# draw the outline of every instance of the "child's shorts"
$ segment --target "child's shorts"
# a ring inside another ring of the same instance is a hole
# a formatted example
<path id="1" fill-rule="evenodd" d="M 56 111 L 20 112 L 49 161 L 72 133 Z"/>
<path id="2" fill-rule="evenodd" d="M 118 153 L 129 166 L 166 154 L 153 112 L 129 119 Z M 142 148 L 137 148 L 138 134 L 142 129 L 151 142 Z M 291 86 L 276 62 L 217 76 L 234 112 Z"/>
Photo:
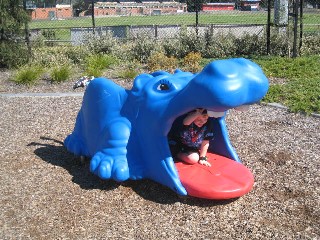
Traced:
<path id="1" fill-rule="evenodd" d="M 192 147 L 187 146 L 182 144 L 177 143 L 174 141 L 169 141 L 169 145 L 172 156 L 172 157 L 176 157 L 178 153 L 183 152 L 181 153 L 186 153 L 195 152 L 199 153 L 199 149 Z"/>

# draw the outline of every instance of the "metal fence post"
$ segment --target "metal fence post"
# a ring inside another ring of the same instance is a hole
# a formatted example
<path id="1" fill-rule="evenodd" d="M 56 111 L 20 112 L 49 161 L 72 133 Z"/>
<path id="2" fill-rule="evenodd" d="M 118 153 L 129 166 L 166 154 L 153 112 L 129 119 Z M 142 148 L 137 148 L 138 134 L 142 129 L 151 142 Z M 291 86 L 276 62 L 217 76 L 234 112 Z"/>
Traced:
<path id="1" fill-rule="evenodd" d="M 95 34 L 95 20 L 94 5 L 94 0 L 91 1 L 92 9 L 91 15 L 92 17 L 92 22 L 93 34 Z"/>
<path id="2" fill-rule="evenodd" d="M 266 42 L 267 46 L 267 55 L 271 54 L 270 53 L 270 35 L 271 19 L 271 0 L 268 0 L 268 8 L 267 23 L 267 44 Z"/>
<path id="3" fill-rule="evenodd" d="M 31 54 L 31 53 L 30 37 L 28 36 L 30 36 L 29 25 L 27 19 L 25 22 L 25 40 L 27 47 L 28 53 L 27 58 L 28 56 L 28 61 L 30 60 Z M 23 7 L 25 12 L 27 12 L 27 5 L 26 0 L 23 0 Z"/>
<path id="4" fill-rule="evenodd" d="M 297 39 L 298 33 L 297 35 L 298 27 L 298 13 L 299 3 L 298 1 L 300 0 L 295 0 L 294 3 L 294 31 L 293 48 L 293 52 L 292 57 L 296 58 L 298 54 L 297 51 Z"/>
<path id="5" fill-rule="evenodd" d="M 299 52 L 301 48 L 302 47 L 303 39 L 303 5 L 304 1 L 302 0 L 300 0 L 300 37 L 299 48 Z"/>
<path id="6" fill-rule="evenodd" d="M 201 0 L 196 0 L 195 3 L 196 18 L 196 34 L 198 37 L 198 32 L 199 18 L 199 11 L 200 5 L 199 1 Z"/>

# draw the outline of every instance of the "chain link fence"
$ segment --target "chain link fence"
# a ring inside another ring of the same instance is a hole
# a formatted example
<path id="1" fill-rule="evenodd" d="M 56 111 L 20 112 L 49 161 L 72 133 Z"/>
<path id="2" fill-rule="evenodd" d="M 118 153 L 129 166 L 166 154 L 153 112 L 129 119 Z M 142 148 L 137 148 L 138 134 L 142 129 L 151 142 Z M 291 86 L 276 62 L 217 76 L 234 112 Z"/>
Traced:
<path id="1" fill-rule="evenodd" d="M 128 1 L 124 0 L 104 2 L 88 1 L 69 1 L 27 1 L 25 6 L 33 20 L 29 23 L 27 41 L 34 41 L 39 36 L 44 37 L 47 44 L 69 44 L 78 45 L 83 43 L 88 35 L 100 36 L 111 32 L 114 37 L 124 40 L 133 40 L 143 35 L 151 38 L 160 39 L 176 38 L 183 28 L 195 32 L 199 37 L 209 33 L 213 36 L 230 34 L 237 38 L 247 35 L 253 35 L 265 38 L 266 54 L 272 52 L 272 35 L 284 36 L 288 44 L 287 55 L 297 56 L 305 36 L 320 35 L 320 0 L 236 0 L 231 2 L 225 1 L 206 1 L 201 0 L 191 1 Z"/>

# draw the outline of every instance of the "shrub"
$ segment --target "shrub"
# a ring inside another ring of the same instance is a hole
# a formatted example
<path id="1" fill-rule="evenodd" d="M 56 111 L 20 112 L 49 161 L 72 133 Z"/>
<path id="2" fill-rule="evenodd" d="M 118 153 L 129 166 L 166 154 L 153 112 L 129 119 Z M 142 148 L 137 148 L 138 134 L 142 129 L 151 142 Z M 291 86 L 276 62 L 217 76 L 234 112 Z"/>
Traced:
<path id="1" fill-rule="evenodd" d="M 128 67 L 128 68 L 123 69 L 125 70 L 120 71 L 118 76 L 119 78 L 128 79 L 134 79 L 139 73 L 140 72 L 136 69 L 132 67 Z"/>
<path id="2" fill-rule="evenodd" d="M 3 68 L 15 68 L 26 64 L 27 63 L 29 58 L 28 53 L 27 47 L 25 45 L 17 43 L 18 42 L 12 42 L 2 41 L 0 45 L 0 67 Z"/>
<path id="3" fill-rule="evenodd" d="M 72 64 L 72 62 L 68 57 L 66 54 L 66 50 L 69 46 L 58 46 L 60 47 L 54 46 L 56 47 L 46 47 L 38 48 L 34 49 L 33 54 L 32 62 L 35 64 L 40 65 L 44 67 L 48 67 L 48 68 L 66 64 Z"/>
<path id="4" fill-rule="evenodd" d="M 143 36 L 139 36 L 134 43 L 132 50 L 132 52 L 134 59 L 135 59 L 142 63 L 146 63 L 151 55 L 155 52 L 160 49 L 160 47 L 157 42 L 153 39 L 147 36 L 141 35 Z"/>
<path id="5" fill-rule="evenodd" d="M 163 47 L 165 55 L 170 57 L 174 57 L 178 58 L 181 54 L 180 46 L 180 42 L 179 39 L 175 39 L 176 38 L 172 39 L 167 39 L 162 41 L 161 43 Z"/>
<path id="6" fill-rule="evenodd" d="M 185 27 L 180 30 L 180 31 L 178 35 L 177 35 L 175 39 L 166 39 L 162 41 L 163 48 L 166 55 L 168 56 L 172 56 L 178 58 L 184 58 L 188 53 L 193 52 L 202 52 L 205 46 L 204 43 L 203 39 L 199 36 L 197 36 L 196 31 L 193 29 L 189 30 Z"/>
<path id="7" fill-rule="evenodd" d="M 114 57 L 109 55 L 97 54 L 93 54 L 95 55 L 91 55 L 86 58 L 86 64 L 85 71 L 86 75 L 93 76 L 98 77 L 96 76 L 101 76 L 103 72 L 102 70 L 107 68 L 116 63 L 117 61 L 118 60 Z"/>
<path id="8" fill-rule="evenodd" d="M 306 56 L 311 55 L 320 54 L 320 43 L 319 45 L 320 39 L 320 34 L 315 34 L 317 35 L 313 35 L 305 36 L 303 38 L 303 43 L 300 50 L 300 55 L 302 56 Z"/>
<path id="9" fill-rule="evenodd" d="M 53 68 L 50 75 L 53 82 L 61 82 L 65 81 L 70 78 L 71 74 L 71 70 L 70 66 L 66 65 L 60 67 L 58 66 Z"/>
<path id="10" fill-rule="evenodd" d="M 205 46 L 204 47 L 204 42 L 202 38 L 198 36 L 195 30 L 195 29 L 188 30 L 187 28 L 182 28 L 179 36 L 180 46 L 179 44 L 180 49 L 180 53 L 178 57 L 180 58 L 184 58 L 188 53 L 193 52 L 202 52 Z"/>
<path id="11" fill-rule="evenodd" d="M 204 37 L 205 47 L 201 53 L 206 58 L 223 58 L 233 56 L 236 54 L 237 47 L 235 43 L 235 41 L 236 37 L 232 34 L 231 33 L 225 34 L 218 32 L 219 33 L 214 33 L 209 29 L 206 30 Z"/>
<path id="12" fill-rule="evenodd" d="M 43 70 L 40 66 L 33 66 L 27 65 L 23 67 L 17 70 L 17 71 L 14 75 L 12 81 L 13 81 L 18 84 L 22 84 L 31 85 L 36 83 L 40 78 L 44 71 Z"/>
<path id="13" fill-rule="evenodd" d="M 135 60 L 133 52 L 134 43 L 130 41 L 127 41 L 121 44 L 116 45 L 113 50 L 113 54 L 112 55 L 116 57 L 116 58 L 121 60 L 125 62 L 132 62 Z"/>
<path id="14" fill-rule="evenodd" d="M 235 39 L 235 46 L 237 47 L 236 54 L 242 56 L 262 55 L 266 54 L 266 46 L 264 38 L 258 35 L 254 34 L 247 34 Z"/>
<path id="15" fill-rule="evenodd" d="M 167 57 L 164 53 L 160 52 L 156 52 L 158 53 L 154 53 L 148 60 L 147 67 L 150 72 L 153 72 L 158 70 L 162 70 L 166 71 L 171 72 L 176 69 L 178 64 L 178 60 L 176 58 L 172 57 Z"/>
<path id="16" fill-rule="evenodd" d="M 97 36 L 97 35 L 88 34 L 85 38 L 86 42 L 86 46 L 92 54 L 111 54 L 115 51 L 114 50 L 119 44 L 117 39 L 113 37 L 112 32 L 107 31 L 106 35 L 101 35 Z"/>
<path id="17" fill-rule="evenodd" d="M 197 72 L 201 70 L 200 63 L 200 62 L 202 59 L 202 58 L 200 53 L 196 53 L 192 52 L 185 56 L 183 60 L 184 68 L 189 71 L 193 72 Z"/>
<path id="18" fill-rule="evenodd" d="M 90 55 L 90 50 L 89 52 L 88 48 L 81 46 L 67 46 L 65 49 L 65 56 L 74 64 L 83 64 L 87 56 Z"/>
<path id="19" fill-rule="evenodd" d="M 289 40 L 289 39 L 286 34 L 280 33 L 274 31 L 271 33 L 270 40 L 270 55 L 285 57 L 285 56 L 289 56 L 289 53 L 291 50 L 289 43 L 293 40 Z M 263 41 L 266 43 L 266 40 Z"/>

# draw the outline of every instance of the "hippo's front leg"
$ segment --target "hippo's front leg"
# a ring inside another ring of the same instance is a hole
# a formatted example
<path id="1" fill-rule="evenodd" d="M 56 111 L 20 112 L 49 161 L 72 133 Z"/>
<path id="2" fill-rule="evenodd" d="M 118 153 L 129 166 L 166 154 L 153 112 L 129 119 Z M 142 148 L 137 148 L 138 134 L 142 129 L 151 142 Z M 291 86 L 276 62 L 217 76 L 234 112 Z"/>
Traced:
<path id="1" fill-rule="evenodd" d="M 126 181 L 129 177 L 129 171 L 127 159 L 127 145 L 130 134 L 131 126 L 130 122 L 125 118 L 117 118 L 110 123 L 103 132 L 100 142 L 101 141 L 99 149 L 103 149 L 95 153 L 91 160 L 90 165 L 90 170 L 101 178 L 104 179 L 109 179 L 111 178 L 117 181 Z"/>

